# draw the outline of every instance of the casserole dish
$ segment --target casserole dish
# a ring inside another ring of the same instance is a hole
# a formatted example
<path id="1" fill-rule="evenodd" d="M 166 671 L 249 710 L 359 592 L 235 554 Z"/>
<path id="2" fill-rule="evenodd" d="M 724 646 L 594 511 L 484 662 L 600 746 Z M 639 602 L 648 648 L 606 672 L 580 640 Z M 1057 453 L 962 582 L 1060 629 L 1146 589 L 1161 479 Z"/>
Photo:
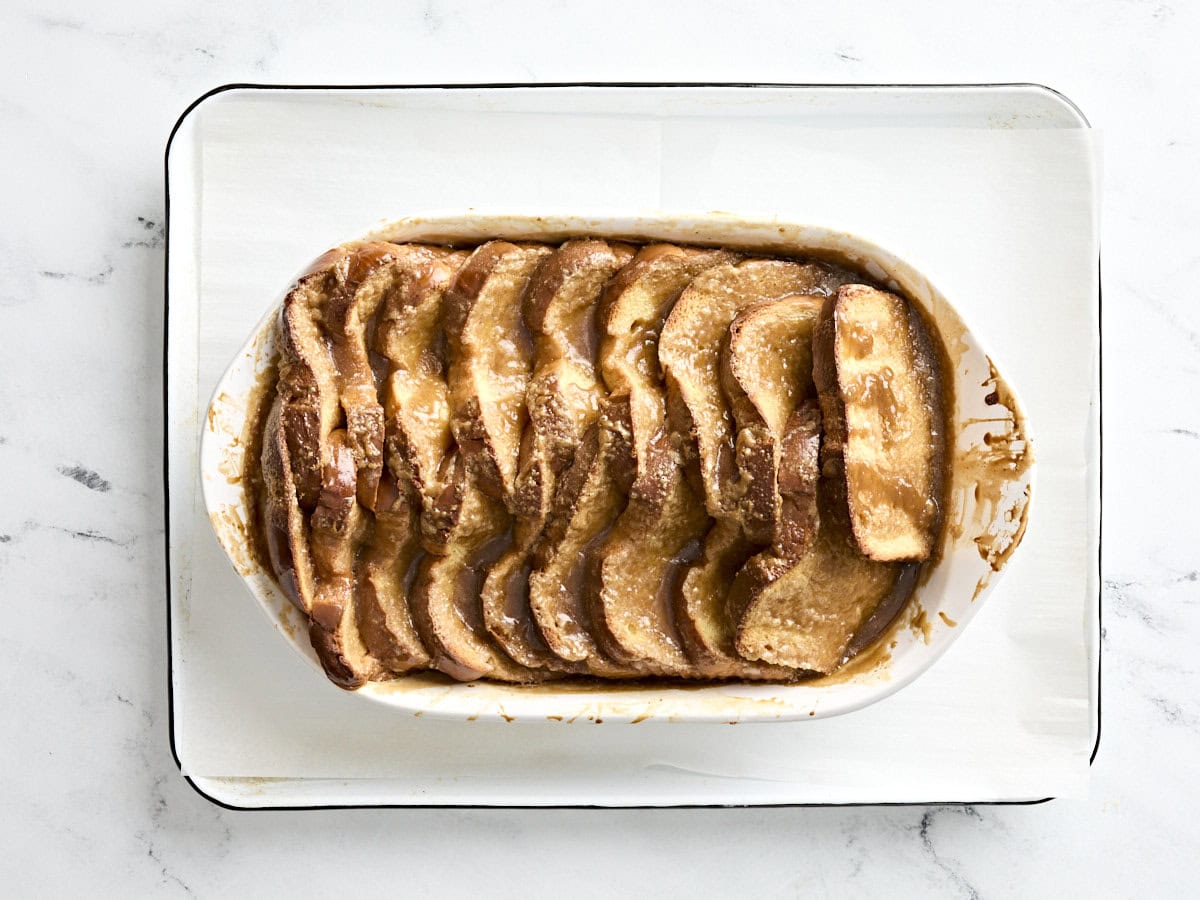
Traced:
<path id="1" fill-rule="evenodd" d="M 948 452 L 950 481 L 941 550 L 912 597 L 879 639 L 843 668 L 829 676 L 791 684 L 551 684 L 530 688 L 483 682 L 459 684 L 425 674 L 363 685 L 356 694 L 400 710 L 450 719 L 554 720 L 724 722 L 802 719 L 840 715 L 881 699 L 914 680 L 941 656 L 982 605 L 1024 533 L 1033 486 L 1033 460 L 1023 414 L 1010 386 L 945 296 L 899 256 L 860 237 L 815 226 L 739 218 L 722 214 L 577 215 L 549 213 L 537 216 L 472 210 L 409 217 L 390 224 L 365 237 L 399 242 L 476 243 L 492 238 L 556 241 L 579 235 L 719 246 L 772 255 L 825 257 L 846 264 L 915 302 L 940 335 L 946 355 L 946 378 L 950 386 Z M 242 472 L 264 378 L 275 358 L 276 306 L 263 318 L 218 383 L 205 421 L 200 452 L 201 479 L 206 509 L 222 547 L 269 618 L 296 649 L 317 666 L 301 617 L 250 548 L 255 517 Z"/>

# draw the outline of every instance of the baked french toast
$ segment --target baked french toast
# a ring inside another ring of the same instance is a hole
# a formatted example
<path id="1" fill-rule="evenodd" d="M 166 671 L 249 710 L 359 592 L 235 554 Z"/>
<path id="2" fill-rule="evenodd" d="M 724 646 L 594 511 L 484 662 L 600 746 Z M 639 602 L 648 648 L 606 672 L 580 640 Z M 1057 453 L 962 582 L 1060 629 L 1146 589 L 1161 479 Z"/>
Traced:
<path id="1" fill-rule="evenodd" d="M 369 242 L 359 246 L 346 258 L 344 267 L 339 267 L 324 312 L 323 321 L 333 368 L 335 385 L 344 420 L 347 445 L 353 457 L 357 474 L 357 494 L 359 503 L 368 509 L 373 509 L 383 467 L 384 411 L 377 395 L 377 377 L 370 358 L 365 327 L 391 286 L 399 257 L 407 257 L 418 251 L 411 247 L 381 242 Z"/>
<path id="2" fill-rule="evenodd" d="M 264 421 L 260 460 L 261 490 L 259 501 L 260 522 L 270 568 L 284 592 L 296 607 L 307 616 L 311 609 L 314 589 L 308 521 L 300 505 L 291 463 L 286 431 L 282 422 L 283 394 L 278 392 Z"/>
<path id="3" fill-rule="evenodd" d="M 322 486 L 324 461 L 329 457 L 329 436 L 337 425 L 341 415 L 336 372 L 323 326 L 324 313 L 332 293 L 344 276 L 354 249 L 350 247 L 332 250 L 319 257 L 286 296 L 281 311 L 279 333 L 281 348 L 277 393 L 282 400 L 280 421 L 288 443 L 288 455 L 299 503 L 309 513 L 315 508 Z"/>
<path id="4" fill-rule="evenodd" d="M 582 665 L 590 674 L 602 677 L 636 677 L 644 673 L 611 655 L 609 646 L 602 644 L 585 597 L 592 577 L 589 567 L 590 551 L 605 537 L 624 506 L 632 475 L 627 406 L 613 401 L 607 402 L 599 420 L 582 438 L 573 463 L 562 476 L 560 488 L 546 526 L 533 547 L 528 587 L 532 617 L 548 647 L 561 659 Z"/>
<path id="5" fill-rule="evenodd" d="M 545 511 L 555 476 L 571 463 L 582 436 L 598 417 L 601 403 L 607 395 L 597 372 L 596 306 L 608 280 L 634 255 L 629 246 L 593 240 L 568 241 L 542 263 L 531 280 L 523 302 L 525 321 L 534 341 L 533 372 L 526 395 L 531 425 L 526 433 L 535 436 L 525 470 L 518 472 L 518 482 L 527 473 L 533 499 L 529 505 L 536 511 Z"/>
<path id="6" fill-rule="evenodd" d="M 736 255 L 727 251 L 681 247 L 669 244 L 653 244 L 641 249 L 633 260 L 618 273 L 607 286 L 599 314 L 601 344 L 598 359 L 601 372 L 610 395 L 628 398 L 632 445 L 636 469 L 643 486 L 654 489 L 650 458 L 652 443 L 669 437 L 658 345 L 663 326 L 679 295 L 695 277 L 714 267 L 738 259 Z"/>
<path id="7" fill-rule="evenodd" d="M 780 446 L 790 418 L 802 401 L 815 398 L 812 371 L 812 334 L 825 297 L 819 294 L 802 294 L 757 303 L 740 312 L 730 325 L 721 353 L 720 383 L 732 411 L 735 426 L 734 455 L 736 470 L 734 489 L 736 514 L 749 541 L 766 546 L 774 543 L 783 528 L 784 499 L 779 486 Z M 819 418 L 812 429 L 819 439 Z"/>
<path id="8" fill-rule="evenodd" d="M 327 252 L 289 290 L 278 322 L 279 374 L 261 422 L 261 452 L 249 454 L 266 560 L 287 595 L 308 618 L 310 639 L 330 679 L 346 689 L 431 668 L 456 680 L 492 679 L 516 685 L 571 678 L 791 681 L 832 672 L 878 637 L 903 607 L 941 534 L 941 495 L 946 475 L 946 429 L 937 338 L 910 302 L 837 265 L 662 243 L 642 246 L 582 237 L 556 245 L 495 240 L 470 248 L 368 241 Z"/>
<path id="9" fill-rule="evenodd" d="M 744 517 L 730 516 L 719 520 L 706 536 L 703 555 L 685 574 L 678 598 L 678 621 L 690 654 L 714 677 L 736 677 L 760 680 L 787 680 L 789 664 L 761 656 L 763 663 L 750 663 L 735 645 L 736 628 L 751 600 L 743 599 L 731 613 L 729 594 L 739 572 L 748 570 L 761 572 L 757 583 L 763 585 L 788 569 L 789 564 L 809 554 L 820 527 L 817 505 L 820 416 L 814 400 L 801 403 L 789 416 L 775 454 L 776 469 L 771 473 L 778 504 L 778 526 L 772 530 L 770 545 L 764 550 L 747 536 Z"/>
<path id="10" fill-rule="evenodd" d="M 931 555 L 939 531 L 945 462 L 945 434 L 938 361 L 928 329 L 917 310 L 899 296 L 865 285 L 844 285 L 824 305 L 814 337 L 814 376 L 827 426 L 827 455 L 832 473 L 844 476 L 851 525 L 856 543 L 868 557 L 879 560 L 925 560 Z"/>
<path id="11" fill-rule="evenodd" d="M 704 498 L 709 514 L 716 518 L 736 513 L 737 499 L 733 417 L 721 386 L 720 369 L 721 347 L 727 331 L 740 312 L 755 304 L 792 296 L 827 292 L 828 269 L 817 264 L 768 259 L 756 259 L 721 266 L 696 279 L 680 297 L 664 327 L 659 351 L 668 390 L 682 401 L 673 407 L 686 409 L 687 427 L 698 459 Z"/>

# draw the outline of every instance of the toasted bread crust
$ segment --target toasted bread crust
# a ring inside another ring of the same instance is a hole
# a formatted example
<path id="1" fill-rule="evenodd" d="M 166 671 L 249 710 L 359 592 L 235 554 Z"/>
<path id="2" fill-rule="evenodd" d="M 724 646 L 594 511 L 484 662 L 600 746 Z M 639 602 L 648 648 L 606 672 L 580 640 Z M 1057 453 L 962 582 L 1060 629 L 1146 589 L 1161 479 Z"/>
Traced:
<path id="1" fill-rule="evenodd" d="M 721 351 L 720 382 L 733 414 L 736 431 L 734 456 L 737 470 L 733 492 L 737 515 L 750 542 L 765 545 L 774 544 L 780 531 L 785 528 L 783 495 L 779 484 L 781 443 L 791 416 L 801 402 L 815 394 L 812 378 L 812 334 L 824 299 L 814 295 L 796 295 L 777 300 L 766 300 L 749 306 L 733 320 Z M 819 419 L 813 433 L 819 437 Z"/>
<path id="2" fill-rule="evenodd" d="M 685 571 L 676 599 L 678 626 L 689 656 L 698 670 L 707 678 L 735 678 L 766 681 L 789 681 L 798 675 L 792 668 L 750 661 L 738 656 L 735 646 L 735 628 L 727 612 L 726 600 L 731 583 L 755 548 L 746 539 L 738 522 L 732 518 L 718 521 L 706 536 L 702 556 Z"/>
<path id="3" fill-rule="evenodd" d="M 688 248 L 667 244 L 655 244 L 643 248 L 612 280 L 605 290 L 598 319 L 603 325 L 598 360 L 601 372 L 610 395 L 628 398 L 633 454 L 638 480 L 644 482 L 655 477 L 650 462 L 653 442 L 665 440 L 668 430 L 667 412 L 658 349 L 661 331 L 681 292 L 699 275 L 719 265 L 728 264 L 739 257 L 727 251 Z M 646 483 L 637 489 L 658 490 L 653 484 Z"/>
<path id="4" fill-rule="evenodd" d="M 730 516 L 719 521 L 706 537 L 704 555 L 685 575 L 679 597 L 678 621 L 692 658 L 714 677 L 734 677 L 756 680 L 785 680 L 798 676 L 785 658 L 769 658 L 763 663 L 748 662 L 736 646 L 736 628 L 772 581 L 809 553 L 817 538 L 819 523 L 817 500 L 820 417 L 814 400 L 802 402 L 790 417 L 775 461 L 767 464 L 774 477 L 780 510 L 778 527 L 772 532 L 773 541 L 764 551 L 747 533 L 744 517 Z M 731 585 L 742 593 L 739 599 L 731 599 Z M 752 573 L 744 579 L 739 572 Z"/>
<path id="5" fill-rule="evenodd" d="M 607 288 L 602 314 L 605 327 L 599 358 L 606 385 L 627 411 L 634 474 L 627 503 L 608 536 L 591 551 L 589 565 L 592 576 L 586 596 L 597 639 L 614 658 L 653 674 L 697 675 L 683 648 L 674 620 L 673 595 L 684 568 L 696 556 L 707 520 L 684 476 L 684 460 L 668 429 L 667 400 L 662 383 L 657 349 L 663 327 L 679 295 L 695 277 L 737 257 L 730 253 L 654 245 L 644 248 Z"/>
<path id="6" fill-rule="evenodd" d="M 654 509 L 632 500 L 604 544 L 595 551 L 593 564 L 597 582 L 588 595 L 597 632 L 613 655 L 654 674 L 703 677 L 688 658 L 675 621 L 674 595 L 687 566 L 699 556 L 700 542 L 707 520 L 684 478 L 676 479 L 662 503 Z"/>
<path id="7" fill-rule="evenodd" d="M 261 455 L 262 495 L 261 509 L 263 530 L 271 567 L 280 585 L 296 607 L 307 616 L 312 607 L 314 584 L 308 537 L 308 524 L 300 508 L 290 459 L 287 437 L 282 421 L 283 395 L 278 393 L 265 420 Z"/>
<path id="8" fill-rule="evenodd" d="M 635 677 L 644 673 L 614 658 L 599 641 L 585 599 L 588 579 L 588 551 L 603 539 L 623 507 L 631 475 L 627 409 L 608 403 L 599 421 L 584 434 L 572 465 L 564 474 L 549 521 L 532 549 L 529 582 L 529 601 L 533 620 L 549 648 L 561 659 L 584 666 L 589 673 L 603 677 Z"/>
<path id="9" fill-rule="evenodd" d="M 324 329 L 328 337 L 336 387 L 345 421 L 348 446 L 353 456 L 357 472 L 357 495 L 362 506 L 373 510 L 383 465 L 383 448 L 385 432 L 383 408 L 377 397 L 376 375 L 372 366 L 365 335 L 365 324 L 372 317 L 391 284 L 398 256 L 409 256 L 414 248 L 381 242 L 369 242 L 356 247 L 337 271 L 324 312 Z"/>
<path id="10" fill-rule="evenodd" d="M 523 301 L 525 321 L 534 341 L 533 373 L 526 393 L 530 420 L 525 439 L 529 445 L 518 471 L 518 493 L 522 495 L 520 512 L 531 518 L 545 515 L 557 475 L 571 463 L 584 432 L 595 422 L 606 393 L 596 369 L 596 316 L 598 299 L 612 275 L 634 255 L 631 247 L 594 240 L 568 241 L 541 263 L 530 282 Z"/>
<path id="11" fill-rule="evenodd" d="M 675 602 L 679 630 L 695 665 L 717 677 L 787 679 L 792 673 L 740 659 L 734 649 L 734 624 L 726 615 L 725 593 L 733 575 L 761 545 L 773 542 L 783 512 L 778 482 L 780 437 L 770 427 L 779 417 L 777 407 L 792 405 L 803 385 L 804 358 L 790 365 L 777 361 L 771 350 L 760 345 L 777 340 L 771 325 L 794 309 L 806 309 L 814 318 L 817 306 L 806 294 L 823 290 L 830 273 L 822 267 L 785 261 L 756 259 L 715 268 L 697 279 L 682 294 L 664 328 L 660 351 L 668 391 L 670 416 L 677 434 L 684 435 L 685 461 L 694 489 L 702 491 L 707 512 L 718 523 L 707 534 L 702 555 L 684 576 Z"/>

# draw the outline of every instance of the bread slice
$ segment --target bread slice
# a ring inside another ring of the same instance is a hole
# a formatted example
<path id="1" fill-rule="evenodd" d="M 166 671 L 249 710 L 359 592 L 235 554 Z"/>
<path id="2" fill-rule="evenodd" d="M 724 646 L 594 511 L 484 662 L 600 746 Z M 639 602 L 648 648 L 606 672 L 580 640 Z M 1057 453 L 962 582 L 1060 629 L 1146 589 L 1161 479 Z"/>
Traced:
<path id="1" fill-rule="evenodd" d="M 913 579 L 902 578 L 906 565 L 870 560 L 857 547 L 849 525 L 844 490 L 837 480 L 820 480 L 820 528 L 812 548 L 797 560 L 784 559 L 765 552 L 754 557 L 738 574 L 729 595 L 729 616 L 737 625 L 735 647 L 746 658 L 818 673 L 829 673 L 846 661 L 853 639 L 878 607 L 905 599 L 891 597 L 897 590 L 911 591 Z"/>
<path id="2" fill-rule="evenodd" d="M 750 543 L 773 545 L 783 528 L 784 501 L 779 486 L 780 446 L 790 418 L 801 401 L 815 396 L 812 375 L 812 336 L 824 299 L 818 295 L 793 295 L 782 299 L 762 301 L 746 308 L 733 319 L 721 351 L 720 382 L 732 412 L 736 430 L 734 457 L 737 471 L 734 487 L 736 514 Z M 819 417 L 812 434 L 819 440 Z"/>
<path id="3" fill-rule="evenodd" d="M 452 447 L 445 338 L 442 329 L 443 298 L 468 253 L 441 248 L 412 246 L 394 262 L 391 284 L 379 310 L 373 343 L 374 351 L 386 360 L 388 367 L 383 400 L 386 426 L 385 449 L 386 464 L 406 495 L 410 489 L 417 493 L 421 538 L 431 552 L 443 552 L 453 514 L 453 492 L 447 498 L 444 463 Z M 429 511 L 440 509 L 440 520 Z"/>
<path id="4" fill-rule="evenodd" d="M 681 401 L 673 408 L 686 410 L 691 444 L 697 451 L 704 498 L 709 514 L 716 518 L 736 513 L 738 497 L 734 451 L 734 424 L 729 405 L 721 388 L 720 367 L 721 346 L 728 329 L 740 312 L 757 303 L 797 295 L 822 293 L 832 270 L 819 264 L 770 259 L 756 259 L 721 266 L 697 278 L 678 299 L 664 328 L 658 351 L 669 391 Z"/>
<path id="5" fill-rule="evenodd" d="M 384 472 L 378 489 L 373 525 L 361 555 L 357 581 L 359 626 L 366 648 L 392 673 L 397 675 L 430 667 L 431 657 L 417 633 L 408 604 L 408 591 L 422 554 L 419 537 L 419 508 L 415 493 L 403 494 L 390 472 Z"/>
<path id="6" fill-rule="evenodd" d="M 850 520 L 856 542 L 867 556 L 882 561 L 928 559 L 940 527 L 945 461 L 945 434 L 939 364 L 929 332 L 917 310 L 899 296 L 869 286 L 856 284 L 843 286 L 825 303 L 814 339 L 814 375 L 826 424 L 828 446 L 824 456 L 835 471 L 840 457 L 845 478 Z"/>
<path id="7" fill-rule="evenodd" d="M 723 604 L 722 585 L 754 549 L 733 528 L 712 529 L 710 542 L 702 554 L 700 542 L 711 529 L 710 514 L 719 521 L 736 516 L 733 420 L 721 388 L 721 347 L 728 329 L 740 311 L 755 304 L 819 288 L 826 271 L 820 267 L 775 260 L 750 260 L 719 265 L 697 277 L 681 294 L 663 328 L 657 351 L 667 384 L 669 413 L 677 442 L 671 463 L 665 466 L 664 496 L 670 498 L 659 521 L 668 527 L 657 527 L 653 519 L 638 521 L 634 499 L 627 511 L 630 545 L 639 543 L 638 534 L 648 528 L 670 544 L 657 550 L 667 555 L 656 567 L 650 559 L 641 557 L 654 546 L 646 541 L 612 560 L 613 577 L 636 558 L 639 568 L 664 579 L 672 576 L 680 581 L 672 600 L 679 635 L 696 669 L 714 673 L 714 677 L 729 677 L 744 669 L 747 677 L 763 677 L 762 667 L 743 665 L 730 651 L 731 637 L 718 643 L 713 636 Z M 697 562 L 693 572 L 676 572 L 686 557 Z M 636 619 L 623 624 L 632 636 Z"/>
<path id="8" fill-rule="evenodd" d="M 664 441 L 659 460 L 652 455 L 649 466 L 663 473 L 658 483 L 662 490 L 649 502 L 634 493 L 608 538 L 593 553 L 592 565 L 597 580 L 589 595 L 593 621 L 602 641 L 616 658 L 635 664 L 657 675 L 702 676 L 687 657 L 675 620 L 674 597 L 687 566 L 699 556 L 703 537 L 709 522 L 700 499 L 692 493 L 677 452 Z"/>
<path id="9" fill-rule="evenodd" d="M 632 256 L 632 248 L 595 240 L 568 241 L 543 261 L 531 279 L 524 298 L 524 317 L 534 341 L 533 373 L 526 393 L 529 416 L 519 457 L 514 503 L 516 517 L 513 546 L 490 568 L 482 592 L 483 618 L 492 637 L 513 659 L 527 666 L 566 668 L 564 660 L 549 651 L 534 623 L 528 599 L 528 579 L 533 546 L 544 529 L 561 472 L 572 462 L 584 433 L 596 420 L 604 393 L 595 368 L 595 317 L 598 298 L 609 278 Z"/>
<path id="10" fill-rule="evenodd" d="M 287 437 L 289 457 L 299 504 L 306 512 L 314 509 L 321 491 L 324 465 L 329 456 L 329 435 L 337 426 L 341 415 L 335 366 L 327 345 L 323 326 L 324 312 L 331 292 L 343 281 L 353 248 L 336 248 L 319 257 L 285 297 L 280 316 L 280 365 L 277 391 L 283 400 L 280 414 L 282 427 Z"/>
<path id="11" fill-rule="evenodd" d="M 487 677 L 497 680 L 526 683 L 545 679 L 544 673 L 518 665 L 493 644 L 485 627 L 480 602 L 480 593 L 486 571 L 509 544 L 511 519 L 502 502 L 486 494 L 476 482 L 462 457 L 454 453 L 449 476 L 450 483 L 456 486 L 460 498 L 445 555 L 426 555 L 421 561 L 409 597 L 409 604 L 418 633 L 431 654 L 436 668 L 456 679 L 466 681 Z"/>
<path id="12" fill-rule="evenodd" d="M 313 599 L 310 611 L 310 639 L 330 679 L 343 688 L 353 689 L 368 681 L 390 677 L 388 670 L 366 647 L 359 629 L 355 569 L 356 550 L 367 526 L 367 514 L 357 500 L 358 472 L 346 430 L 338 428 L 330 434 L 330 456 L 324 468 L 323 487 L 310 520 L 310 537 L 314 579 Z"/>
<path id="13" fill-rule="evenodd" d="M 522 317 L 521 301 L 527 285 L 537 266 L 554 248 L 542 245 L 519 245 L 493 240 L 478 247 L 460 269 L 444 299 L 444 324 L 450 359 L 451 424 L 457 445 L 483 491 L 513 507 L 520 443 L 527 419 L 526 394 L 532 367 L 532 342 Z"/>

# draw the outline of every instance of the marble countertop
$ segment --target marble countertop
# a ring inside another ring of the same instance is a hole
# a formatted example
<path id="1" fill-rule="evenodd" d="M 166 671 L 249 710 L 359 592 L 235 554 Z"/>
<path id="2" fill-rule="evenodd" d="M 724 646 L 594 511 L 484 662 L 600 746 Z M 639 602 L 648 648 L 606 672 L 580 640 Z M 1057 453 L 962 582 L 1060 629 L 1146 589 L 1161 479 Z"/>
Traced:
<path id="1" fill-rule="evenodd" d="M 328 4 L 38 3 L 16 0 L 0 10 L 0 163 L 6 173 L 0 227 L 0 457 L 0 586 L 7 650 L 0 659 L 4 729 L 0 730 L 0 880 L 13 895 L 239 894 L 266 888 L 299 895 L 339 889 L 349 871 L 366 885 L 420 892 L 509 893 L 501 876 L 516 852 L 536 860 L 543 885 L 594 896 L 645 889 L 662 872 L 670 894 L 866 895 L 880 893 L 983 897 L 1086 890 L 1096 894 L 1182 896 L 1200 882 L 1200 785 L 1189 773 L 1200 749 L 1200 704 L 1195 647 L 1200 640 L 1200 557 L 1186 513 L 1199 505 L 1200 313 L 1191 279 L 1200 276 L 1199 120 L 1191 114 L 1200 8 L 1154 0 L 1075 0 L 1058 4 L 931 4 L 897 19 L 883 2 L 801 9 L 762 1 L 751 16 L 733 4 L 607 4 L 601 9 L 519 0 L 468 13 L 466 3 L 397 4 L 370 14 L 331 13 Z M 168 743 L 163 545 L 161 366 L 163 243 L 162 151 L 171 126 L 189 101 L 226 82 L 323 83 L 530 81 L 1041 82 L 1074 99 L 1103 134 L 1105 504 L 1103 734 L 1088 799 L 1032 806 L 640 811 L 354 811 L 241 813 L 220 809 L 193 792 L 177 771 Z"/>

